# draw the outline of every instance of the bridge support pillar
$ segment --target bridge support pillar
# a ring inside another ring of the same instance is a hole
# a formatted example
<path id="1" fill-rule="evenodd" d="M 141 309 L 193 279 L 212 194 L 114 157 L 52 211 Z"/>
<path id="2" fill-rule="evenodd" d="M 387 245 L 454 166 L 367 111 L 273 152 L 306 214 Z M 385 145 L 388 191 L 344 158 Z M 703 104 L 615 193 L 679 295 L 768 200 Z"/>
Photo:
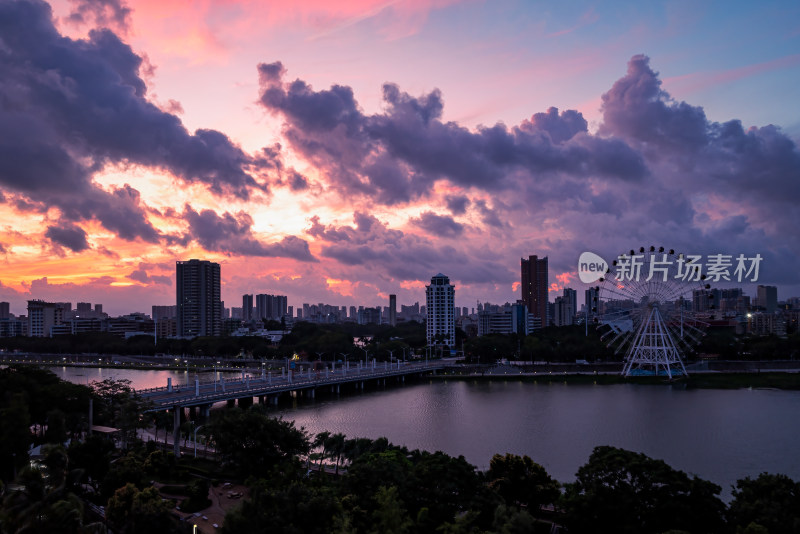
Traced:
<path id="1" fill-rule="evenodd" d="M 243 409 L 246 409 L 253 405 L 253 397 L 245 397 L 243 398 L 239 398 L 237 402 L 238 402 L 239 407 Z"/>
<path id="2" fill-rule="evenodd" d="M 272 397 L 272 403 L 276 406 L 278 405 L 279 399 L 279 395 L 276 395 Z"/>
<path id="3" fill-rule="evenodd" d="M 315 399 L 315 390 L 316 389 L 312 388 L 306 391 L 310 392 L 309 393 L 309 397 L 313 399 L 314 397 Z"/>
<path id="4" fill-rule="evenodd" d="M 174 406 L 173 409 L 173 451 L 177 459 L 180 455 L 180 433 L 181 415 L 183 411 L 182 407 Z"/>
<path id="5" fill-rule="evenodd" d="M 200 412 L 202 420 L 206 420 L 209 418 L 210 414 L 211 405 L 202 405 L 200 408 Z"/>
<path id="6" fill-rule="evenodd" d="M 375 358 L 373 358 L 372 363 L 372 370 L 374 373 L 376 366 L 376 362 Z"/>
<path id="7" fill-rule="evenodd" d="M 199 396 L 200 392 L 199 378 L 197 377 L 195 377 L 195 396 Z"/>
<path id="8" fill-rule="evenodd" d="M 337 384 L 335 387 L 337 389 L 335 390 L 338 395 L 340 392 L 340 385 Z"/>
<path id="9" fill-rule="evenodd" d="M 225 381 L 224 377 L 220 377 L 219 381 L 222 389 L 223 394 L 225 391 Z"/>
<path id="10" fill-rule="evenodd" d="M 364 388 L 364 381 L 360 381 L 359 386 L 362 391 Z"/>
<path id="11" fill-rule="evenodd" d="M 291 368 L 288 372 L 287 377 L 288 375 L 288 383 L 292 383 L 292 373 L 293 375 Z"/>
<path id="12" fill-rule="evenodd" d="M 196 420 L 197 416 L 197 408 L 195 407 L 189 407 L 188 410 L 188 419 L 192 421 Z"/>
<path id="13" fill-rule="evenodd" d="M 271 370 L 268 375 L 268 382 L 271 386 L 272 382 L 272 375 Z"/>
<path id="14" fill-rule="evenodd" d="M 228 399 L 227 402 L 227 406 L 230 408 L 235 407 L 236 403 L 236 400 L 234 399 Z"/>

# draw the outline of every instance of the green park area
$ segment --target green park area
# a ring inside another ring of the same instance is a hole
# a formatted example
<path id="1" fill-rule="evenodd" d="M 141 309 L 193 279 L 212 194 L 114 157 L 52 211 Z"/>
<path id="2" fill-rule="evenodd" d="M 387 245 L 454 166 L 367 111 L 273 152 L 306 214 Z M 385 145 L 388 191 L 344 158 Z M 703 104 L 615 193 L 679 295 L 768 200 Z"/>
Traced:
<path id="1" fill-rule="evenodd" d="M 497 453 L 483 472 L 460 457 L 392 445 L 386 439 L 353 438 L 325 431 L 313 436 L 288 421 L 272 417 L 260 406 L 213 410 L 200 436 L 207 454 L 197 459 L 188 447 L 179 458 L 166 446 L 170 415 L 146 412 L 146 407 L 125 381 L 108 380 L 85 386 L 62 382 L 48 371 L 25 365 L 0 369 L 0 475 L 1 479 L 0 532 L 113 533 L 167 532 L 278 533 L 527 533 L 562 531 L 578 533 L 796 533 L 800 522 L 800 484 L 783 475 L 766 473 L 737 481 L 728 505 L 720 499 L 721 487 L 639 453 L 602 445 L 595 448 L 576 474 L 575 481 L 563 484 L 553 479 L 533 458 Z M 89 432 L 88 407 L 92 401 L 94 432 Z M 158 439 L 144 442 L 139 438 L 145 429 Z"/>

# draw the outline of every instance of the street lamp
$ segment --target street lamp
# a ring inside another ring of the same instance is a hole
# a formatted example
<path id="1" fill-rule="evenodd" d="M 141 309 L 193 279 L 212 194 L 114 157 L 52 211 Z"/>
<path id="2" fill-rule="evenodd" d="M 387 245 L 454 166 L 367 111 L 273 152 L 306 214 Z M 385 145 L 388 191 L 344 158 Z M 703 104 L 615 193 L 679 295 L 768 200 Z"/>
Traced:
<path id="1" fill-rule="evenodd" d="M 214 367 L 214 390 L 215 394 L 217 390 L 217 385 L 218 377 L 217 366 L 221 363 L 218 361 L 216 361 Z"/>
<path id="2" fill-rule="evenodd" d="M 205 425 L 198 425 L 194 430 L 194 457 L 196 460 L 197 454 L 197 441 L 196 443 L 197 436 L 197 432 Z M 194 425 L 194 421 L 192 421 L 193 426 Z"/>

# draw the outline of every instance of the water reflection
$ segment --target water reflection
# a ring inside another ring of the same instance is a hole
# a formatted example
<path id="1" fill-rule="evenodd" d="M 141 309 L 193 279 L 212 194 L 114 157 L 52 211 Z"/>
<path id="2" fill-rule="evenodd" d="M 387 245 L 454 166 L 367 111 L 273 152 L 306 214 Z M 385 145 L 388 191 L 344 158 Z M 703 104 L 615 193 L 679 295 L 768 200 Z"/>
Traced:
<path id="1" fill-rule="evenodd" d="M 394 443 L 432 451 L 442 450 L 452 455 L 464 455 L 469 462 L 485 470 L 493 453 L 526 454 L 543 465 L 559 481 L 570 481 L 596 445 L 611 445 L 645 453 L 654 458 L 663 459 L 672 466 L 722 485 L 725 498 L 736 479 L 769 471 L 800 479 L 800 455 L 795 454 L 800 438 L 800 392 L 765 390 L 682 390 L 659 386 L 613 385 L 596 386 L 534 383 L 515 381 L 450 381 L 423 382 L 331 397 L 318 394 L 316 400 L 293 399 L 282 404 L 274 413 L 293 420 L 313 434 L 324 431 L 340 432 L 350 437 L 386 437 Z M 77 383 L 108 378 L 129 378 L 137 389 L 166 385 L 169 376 L 176 385 L 194 381 L 194 374 L 183 371 L 112 369 L 64 367 L 51 369 L 60 377 Z M 200 380 L 212 380 L 213 372 L 198 374 Z M 234 372 L 226 376 L 242 376 Z"/>

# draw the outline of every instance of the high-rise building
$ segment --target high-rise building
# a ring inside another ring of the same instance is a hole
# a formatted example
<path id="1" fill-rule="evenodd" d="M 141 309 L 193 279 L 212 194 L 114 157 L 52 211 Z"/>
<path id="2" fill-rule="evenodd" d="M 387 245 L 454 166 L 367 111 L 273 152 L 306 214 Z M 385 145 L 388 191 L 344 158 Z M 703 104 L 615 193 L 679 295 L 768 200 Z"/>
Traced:
<path id="1" fill-rule="evenodd" d="M 177 314 L 177 306 L 163 305 L 152 305 L 152 318 L 155 322 L 163 318 L 170 318 L 175 319 Z"/>
<path id="2" fill-rule="evenodd" d="M 92 311 L 92 307 L 91 303 L 83 302 L 78 302 L 76 305 L 76 311 L 80 314 L 84 314 Z"/>
<path id="3" fill-rule="evenodd" d="M 52 303 L 39 300 L 28 300 L 28 335 L 32 337 L 52 337 L 52 327 L 62 324 L 64 309 L 61 303 Z"/>
<path id="4" fill-rule="evenodd" d="M 597 287 L 592 287 L 585 290 L 585 301 L 584 308 L 585 314 L 584 316 L 586 321 L 593 321 L 600 313 L 599 293 Z"/>
<path id="5" fill-rule="evenodd" d="M 258 294 L 255 298 L 255 312 L 254 317 L 256 320 L 267 319 L 279 320 L 287 314 L 288 306 L 288 301 L 287 296 L 262 294 Z"/>
<path id="6" fill-rule="evenodd" d="M 397 316 L 396 295 L 390 293 L 389 298 L 389 316 L 388 318 L 390 326 L 396 326 L 397 322 L 396 318 Z"/>
<path id="7" fill-rule="evenodd" d="M 245 294 L 242 298 L 242 307 L 241 316 L 242 320 L 248 322 L 253 319 L 253 294 Z"/>
<path id="8" fill-rule="evenodd" d="M 426 286 L 427 334 L 427 344 L 432 345 L 446 345 L 450 347 L 455 346 L 455 324 L 454 301 L 455 287 L 450 282 L 448 277 L 440 273 L 431 278 L 431 284 Z"/>
<path id="9" fill-rule="evenodd" d="M 564 288 L 562 296 L 556 298 L 554 322 L 555 326 L 566 326 L 573 325 L 575 321 L 577 302 L 577 292 L 570 288 Z"/>
<path id="10" fill-rule="evenodd" d="M 10 313 L 10 304 L 7 302 L 0 302 L 0 319 L 9 319 Z"/>
<path id="11" fill-rule="evenodd" d="M 154 324 L 156 339 L 175 337 L 177 334 L 177 322 L 176 318 L 177 312 L 177 306 L 161 305 L 152 305 L 152 317 Z"/>
<path id="12" fill-rule="evenodd" d="M 757 290 L 758 307 L 763 308 L 766 313 L 774 313 L 777 308 L 777 286 L 772 286 L 758 285 Z"/>
<path id="13" fill-rule="evenodd" d="M 177 325 L 178 336 L 185 337 L 208 336 L 221 336 L 222 305 L 220 295 L 220 264 L 208 261 L 192 259 L 188 261 L 176 261 Z"/>
<path id="14" fill-rule="evenodd" d="M 550 317 L 548 311 L 548 291 L 549 287 L 548 278 L 548 257 L 540 259 L 536 255 L 532 255 L 527 259 L 521 258 L 521 283 L 522 301 L 528 308 L 529 312 L 535 317 L 541 318 L 543 325 L 548 326 L 550 323 Z"/>

